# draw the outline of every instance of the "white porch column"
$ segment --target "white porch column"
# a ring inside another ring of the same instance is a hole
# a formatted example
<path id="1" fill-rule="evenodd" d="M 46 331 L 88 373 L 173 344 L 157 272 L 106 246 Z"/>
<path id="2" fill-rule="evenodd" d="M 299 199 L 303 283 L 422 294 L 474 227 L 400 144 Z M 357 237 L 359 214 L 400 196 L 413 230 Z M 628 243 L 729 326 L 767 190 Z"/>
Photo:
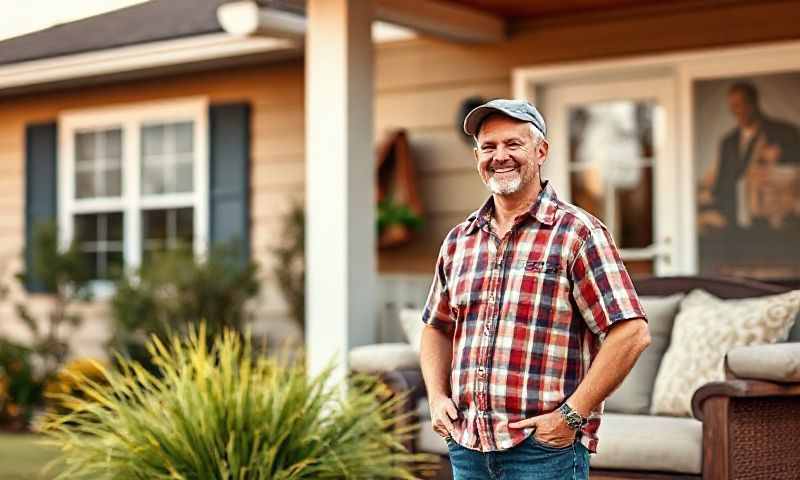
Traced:
<path id="1" fill-rule="evenodd" d="M 346 371 L 347 351 L 353 346 L 371 343 L 375 338 L 376 273 L 375 246 L 373 128 L 373 70 L 371 34 L 372 2 L 367 0 L 307 0 L 306 67 L 306 241 L 306 344 L 308 365 L 312 373 L 318 372 L 333 358 L 338 364 L 337 377 L 342 378 Z"/>

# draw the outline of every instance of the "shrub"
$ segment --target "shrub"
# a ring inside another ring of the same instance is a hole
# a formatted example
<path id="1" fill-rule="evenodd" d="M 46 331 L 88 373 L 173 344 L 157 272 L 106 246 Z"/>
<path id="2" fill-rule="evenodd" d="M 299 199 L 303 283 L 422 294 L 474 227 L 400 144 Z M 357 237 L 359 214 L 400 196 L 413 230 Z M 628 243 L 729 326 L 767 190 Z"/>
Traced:
<path id="1" fill-rule="evenodd" d="M 91 292 L 88 287 L 92 276 L 86 260 L 77 243 L 72 242 L 67 250 L 62 251 L 58 245 L 58 230 L 55 222 L 44 222 L 36 225 L 32 242 L 34 252 L 34 262 L 15 275 L 21 283 L 38 282 L 50 295 L 51 301 L 49 310 L 38 320 L 24 302 L 18 302 L 15 306 L 18 315 L 30 333 L 32 350 L 42 360 L 42 377 L 46 379 L 55 374 L 62 366 L 69 353 L 69 346 L 63 335 L 63 326 L 68 325 L 75 327 L 80 325 L 82 318 L 71 307 L 77 303 L 91 299 Z M 7 289 L 1 289 L 0 296 L 7 295 Z"/>
<path id="2" fill-rule="evenodd" d="M 48 415 L 42 429 L 64 452 L 62 473 L 56 478 L 195 479 L 300 479 L 351 478 L 356 479 L 413 478 L 408 468 L 414 463 L 428 458 L 407 453 L 401 445 L 410 429 L 398 427 L 404 419 L 392 415 L 401 399 L 381 400 L 386 388 L 367 376 L 354 378 L 346 395 L 331 384 L 330 369 L 310 379 L 302 366 L 273 358 L 254 358 L 249 336 L 243 342 L 238 334 L 228 329 L 208 347 L 204 327 L 191 330 L 185 344 L 175 335 L 165 345 L 155 335 L 147 346 L 161 375 L 153 375 L 136 363 L 120 358 L 120 372 L 104 370 L 108 387 L 90 381 L 82 382 L 86 399 L 70 397 L 78 406 L 74 412 L 64 416 Z"/>
<path id="3" fill-rule="evenodd" d="M 59 413 L 67 413 L 79 406 L 68 399 L 74 397 L 87 398 L 82 389 L 82 385 L 87 379 L 98 384 L 105 384 L 105 370 L 101 368 L 102 364 L 95 360 L 87 358 L 79 358 L 66 363 L 62 369 L 44 384 L 44 396 L 48 403 L 48 407 Z"/>
<path id="4" fill-rule="evenodd" d="M 0 339 L 0 425 L 13 430 L 25 430 L 33 414 L 34 409 L 42 403 L 43 382 L 35 373 L 31 360 L 33 353 L 31 349 Z"/>
<path id="5" fill-rule="evenodd" d="M 155 334 L 164 340 L 173 332 L 185 332 L 194 326 L 198 319 L 208 319 L 208 335 L 214 336 L 227 327 L 241 331 L 245 318 L 245 302 L 257 294 L 260 286 L 257 276 L 257 267 L 255 263 L 242 261 L 239 251 L 232 244 L 214 246 L 204 259 L 196 259 L 190 247 L 183 246 L 171 251 L 158 253 L 137 272 L 123 276 L 118 282 L 111 303 L 111 309 L 114 320 L 114 335 L 112 347 L 127 356 L 145 362 L 148 358 L 144 345 L 148 335 Z"/>
<path id="6" fill-rule="evenodd" d="M 305 212 L 303 206 L 295 203 L 282 218 L 283 230 L 276 244 L 271 251 L 275 259 L 275 265 L 273 271 L 279 288 L 288 306 L 289 314 L 301 331 L 304 330 L 305 322 Z"/>

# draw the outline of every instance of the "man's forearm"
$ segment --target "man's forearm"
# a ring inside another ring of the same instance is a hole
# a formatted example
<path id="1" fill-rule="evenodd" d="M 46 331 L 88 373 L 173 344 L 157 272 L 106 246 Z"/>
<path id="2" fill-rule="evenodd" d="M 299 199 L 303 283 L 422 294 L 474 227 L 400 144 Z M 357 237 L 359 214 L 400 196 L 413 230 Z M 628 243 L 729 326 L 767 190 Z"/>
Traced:
<path id="1" fill-rule="evenodd" d="M 633 367 L 641 352 L 651 343 L 646 321 L 639 319 L 624 322 L 611 329 L 586 375 L 576 390 L 567 402 L 584 417 L 617 388 Z"/>
<path id="2" fill-rule="evenodd" d="M 420 360 L 421 368 L 429 399 L 433 399 L 442 396 L 450 397 L 450 379 L 452 355 L 452 337 L 442 331 L 430 326 L 425 326 L 422 335 Z"/>

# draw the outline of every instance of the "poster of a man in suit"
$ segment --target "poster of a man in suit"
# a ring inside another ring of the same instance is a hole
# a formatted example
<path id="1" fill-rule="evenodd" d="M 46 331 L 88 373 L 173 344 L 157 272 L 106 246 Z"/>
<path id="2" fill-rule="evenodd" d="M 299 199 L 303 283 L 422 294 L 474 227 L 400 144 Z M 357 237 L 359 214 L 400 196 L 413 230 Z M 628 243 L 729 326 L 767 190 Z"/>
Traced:
<path id="1" fill-rule="evenodd" d="M 760 90 L 753 81 L 739 80 L 726 83 L 725 102 L 729 115 L 735 122 L 734 127 L 717 136 L 717 147 L 711 159 L 707 160 L 699 180 L 697 202 L 701 272 L 747 276 L 758 278 L 786 278 L 800 275 L 800 253 L 796 247 L 800 234 L 800 130 L 792 120 L 770 114 L 762 107 Z M 696 139 L 701 142 L 710 140 L 707 130 L 712 129 L 712 124 L 707 121 L 696 124 Z M 709 91 L 714 82 L 721 88 L 720 81 L 711 81 L 698 90 L 698 94 Z M 697 97 L 696 108 L 703 108 L 703 100 Z M 793 97 L 784 97 L 783 101 L 799 103 Z M 704 115 L 698 112 L 696 120 Z M 774 101 L 776 92 L 771 92 Z"/>

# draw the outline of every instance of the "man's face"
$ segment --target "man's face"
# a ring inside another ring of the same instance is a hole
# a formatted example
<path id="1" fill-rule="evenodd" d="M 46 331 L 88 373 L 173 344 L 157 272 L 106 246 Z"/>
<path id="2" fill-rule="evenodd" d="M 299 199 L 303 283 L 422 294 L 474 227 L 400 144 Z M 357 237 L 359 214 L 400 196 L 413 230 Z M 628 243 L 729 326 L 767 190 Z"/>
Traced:
<path id="1" fill-rule="evenodd" d="M 741 91 L 734 90 L 729 93 L 728 98 L 729 107 L 732 113 L 735 117 L 739 126 L 750 126 L 755 120 L 755 106 L 749 103 L 747 98 Z"/>
<path id="2" fill-rule="evenodd" d="M 539 166 L 545 161 L 547 150 L 547 142 L 535 140 L 529 124 L 500 114 L 490 116 L 483 122 L 477 137 L 478 144 L 475 151 L 478 171 L 483 182 L 494 195 L 513 195 L 530 186 L 534 180 L 538 180 Z"/>

